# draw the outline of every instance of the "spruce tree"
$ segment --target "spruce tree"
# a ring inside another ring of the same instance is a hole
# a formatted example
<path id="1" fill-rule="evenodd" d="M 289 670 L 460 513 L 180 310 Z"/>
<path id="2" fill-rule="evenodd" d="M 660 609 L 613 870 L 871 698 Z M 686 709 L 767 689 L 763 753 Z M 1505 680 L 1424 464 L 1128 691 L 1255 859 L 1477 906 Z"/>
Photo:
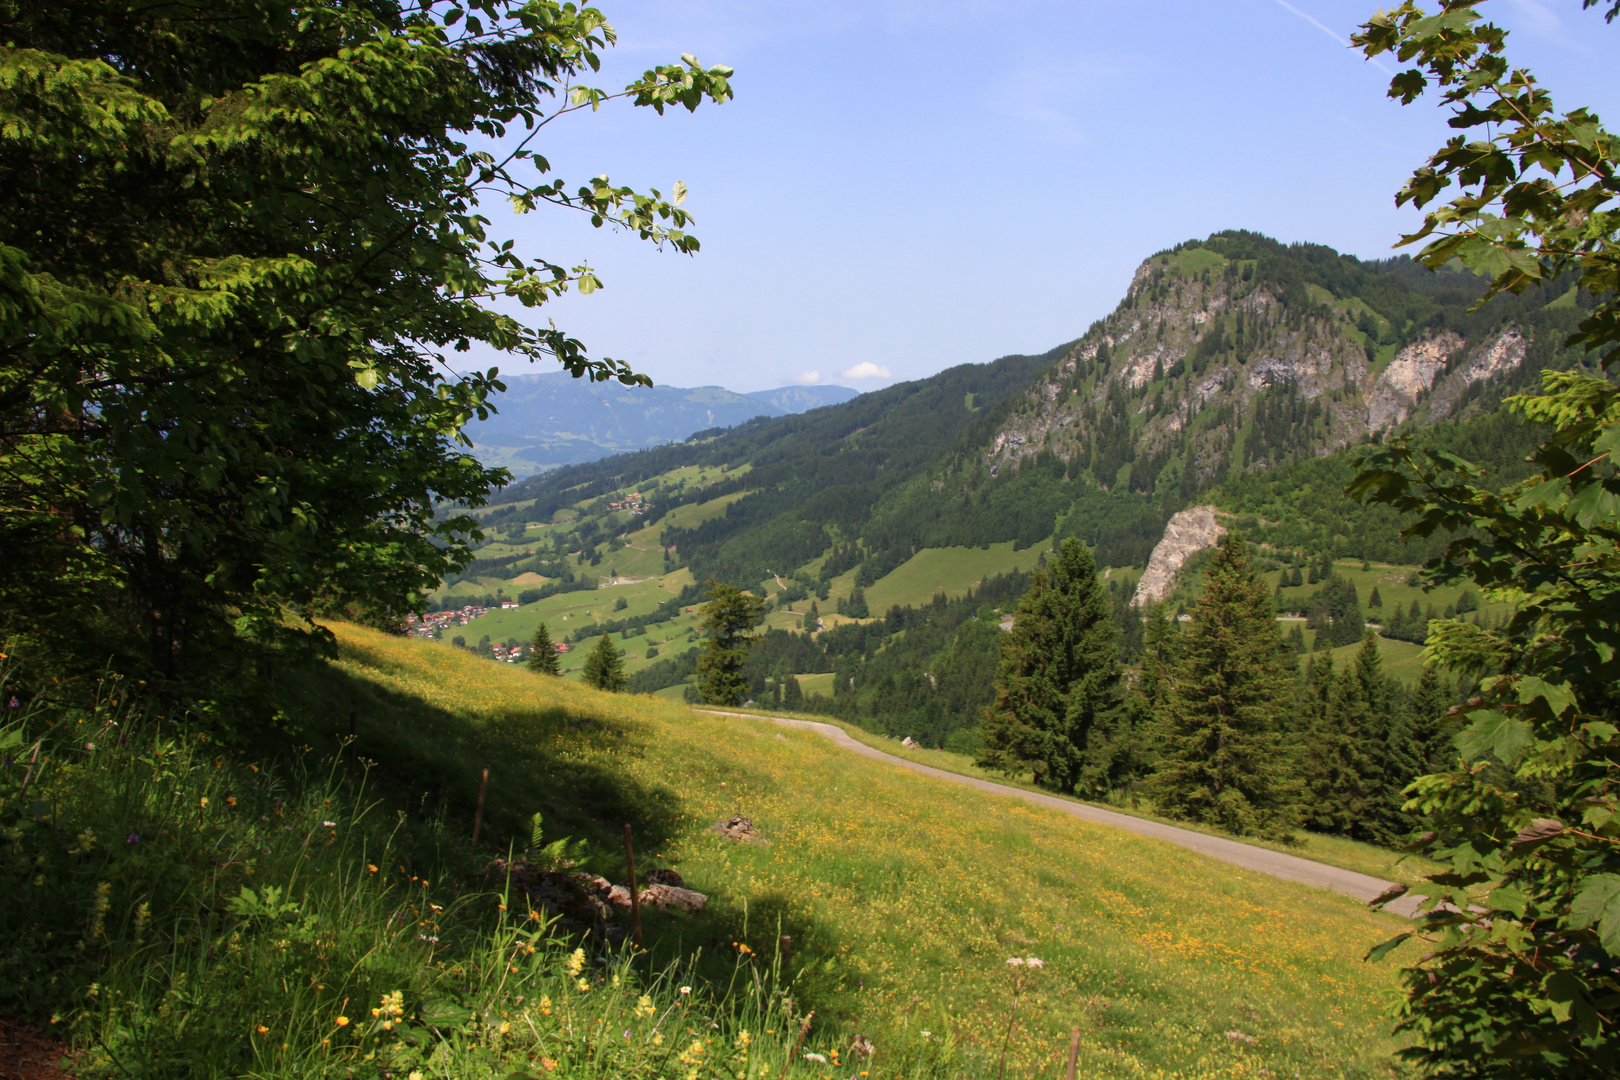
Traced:
<path id="1" fill-rule="evenodd" d="M 1367 603 L 1367 607 L 1369 611 L 1375 609 L 1382 611 L 1383 604 L 1378 587 L 1375 585 L 1370 594 Z"/>
<path id="2" fill-rule="evenodd" d="M 556 676 L 561 674 L 559 655 L 545 623 L 541 622 L 538 626 L 531 641 L 529 654 L 526 660 L 526 666 L 531 672 Z"/>
<path id="3" fill-rule="evenodd" d="M 1335 676 L 1325 653 L 1315 668 L 1315 713 L 1306 745 L 1304 768 L 1310 798 L 1307 822 L 1312 829 L 1373 841 L 1385 840 L 1389 833 L 1385 796 L 1385 756 L 1394 691 L 1383 671 L 1375 633 L 1366 632 L 1354 666 Z"/>
<path id="4" fill-rule="evenodd" d="M 619 692 L 625 689 L 627 682 L 623 669 L 622 656 L 612 642 L 610 635 L 603 635 L 585 661 L 582 674 L 584 681 L 599 689 L 611 692 Z"/>
<path id="5" fill-rule="evenodd" d="M 1161 765 L 1151 785 L 1161 810 L 1172 816 L 1218 826 L 1239 835 L 1286 836 L 1298 821 L 1298 783 L 1282 737 L 1293 687 L 1267 587 L 1251 568 L 1243 540 L 1233 532 L 1223 538 L 1206 570 L 1203 591 L 1181 640 L 1181 660 L 1171 704 L 1170 727 Z"/>
<path id="6" fill-rule="evenodd" d="M 1012 630 L 1003 638 L 994 705 L 986 710 L 980 730 L 985 746 L 980 763 L 1011 772 L 1030 767 L 1038 784 L 1054 791 L 1101 794 L 1112 786 L 1125 735 L 1122 678 L 1110 606 L 1088 547 L 1072 536 L 1064 541 L 1046 567 L 1035 572 L 1031 588 L 1020 601 Z"/>
<path id="7" fill-rule="evenodd" d="M 763 599 L 733 586 L 710 580 L 708 584 L 710 600 L 701 613 L 708 636 L 697 665 L 699 687 L 705 703 L 738 706 L 748 697 L 751 687 L 741 671 L 753 644 L 752 630 L 764 619 L 765 603 Z"/>
<path id="8" fill-rule="evenodd" d="M 796 675 L 788 674 L 781 678 L 782 694 L 782 705 L 785 710 L 796 710 L 802 708 L 804 700 L 804 696 L 801 685 Z"/>
<path id="9" fill-rule="evenodd" d="M 1423 821 L 1420 817 L 1403 809 L 1408 797 L 1404 791 L 1417 777 L 1454 770 L 1457 766 L 1459 754 L 1453 740 L 1459 725 L 1445 716 L 1452 696 L 1450 687 L 1433 666 L 1426 666 L 1416 686 L 1393 714 L 1386 746 L 1383 800 L 1385 842 L 1396 841 L 1418 830 Z"/>
<path id="10" fill-rule="evenodd" d="M 1144 638 L 1138 677 L 1127 695 L 1127 706 L 1131 714 L 1131 726 L 1139 742 L 1137 772 L 1145 773 L 1155 764 L 1162 750 L 1168 731 L 1170 710 L 1179 662 L 1180 624 L 1160 603 L 1153 603 L 1144 615 Z"/>

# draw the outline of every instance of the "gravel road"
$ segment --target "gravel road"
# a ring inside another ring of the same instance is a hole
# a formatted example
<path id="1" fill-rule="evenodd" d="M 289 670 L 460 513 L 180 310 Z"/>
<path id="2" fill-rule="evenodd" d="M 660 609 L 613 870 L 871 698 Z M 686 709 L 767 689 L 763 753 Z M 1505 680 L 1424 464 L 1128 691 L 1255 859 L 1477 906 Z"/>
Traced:
<path id="1" fill-rule="evenodd" d="M 769 716 L 777 724 L 814 731 L 850 751 L 944 781 L 973 787 L 991 794 L 1007 796 L 1070 814 L 1076 817 L 1160 839 L 1217 860 L 1282 879 L 1336 892 L 1367 902 L 1388 890 L 1394 883 L 1382 879 L 1222 837 L 1208 835 L 1066 799 L 954 773 L 891 755 L 858 741 L 833 724 Z M 1393 913 L 1411 918 L 1421 897 L 1407 894 L 1384 908 Z M 758 715 L 699 709 L 720 716 L 761 719 Z"/>

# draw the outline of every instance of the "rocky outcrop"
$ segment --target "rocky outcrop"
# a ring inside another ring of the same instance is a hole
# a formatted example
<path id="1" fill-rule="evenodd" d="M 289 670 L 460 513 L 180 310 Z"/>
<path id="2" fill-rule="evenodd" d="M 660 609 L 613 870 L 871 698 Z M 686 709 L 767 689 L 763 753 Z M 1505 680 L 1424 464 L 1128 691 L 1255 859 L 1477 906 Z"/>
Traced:
<path id="1" fill-rule="evenodd" d="M 1186 509 L 1173 515 L 1166 527 L 1164 536 L 1152 551 L 1147 568 L 1137 585 L 1132 603 L 1142 605 L 1164 599 L 1171 589 L 1175 576 L 1193 553 L 1214 546 L 1225 530 L 1217 521 L 1215 506 L 1205 505 Z"/>
<path id="2" fill-rule="evenodd" d="M 1333 254 L 1323 249 L 1293 263 L 1293 277 L 1254 266 L 1230 235 L 1208 245 L 1186 245 L 1154 255 L 1137 269 L 1125 299 L 1111 314 L 1097 322 L 1010 406 L 976 462 L 963 460 L 961 468 L 984 467 L 992 477 L 1044 453 L 1087 472 L 1105 489 L 1123 482 L 1140 491 L 1155 492 L 1163 476 L 1186 488 L 1200 487 L 1232 468 L 1255 472 L 1329 453 L 1402 425 L 1449 419 L 1495 401 L 1479 395 L 1480 384 L 1505 377 L 1524 361 L 1529 341 L 1515 329 L 1466 340 L 1454 331 L 1431 331 L 1420 341 L 1409 341 L 1401 317 L 1381 315 L 1360 297 L 1317 277 L 1311 259 Z M 1380 371 L 1377 364 L 1390 340 L 1408 341 Z M 1285 264 L 1294 258 L 1279 246 L 1271 254 Z"/>
<path id="3" fill-rule="evenodd" d="M 1463 346 L 1463 339 L 1453 332 L 1445 331 L 1431 338 L 1412 344 L 1401 350 L 1374 381 L 1367 394 L 1368 406 L 1367 427 L 1370 432 L 1381 431 L 1404 422 L 1415 410 L 1421 397 L 1428 392 L 1445 369 L 1450 356 Z"/>

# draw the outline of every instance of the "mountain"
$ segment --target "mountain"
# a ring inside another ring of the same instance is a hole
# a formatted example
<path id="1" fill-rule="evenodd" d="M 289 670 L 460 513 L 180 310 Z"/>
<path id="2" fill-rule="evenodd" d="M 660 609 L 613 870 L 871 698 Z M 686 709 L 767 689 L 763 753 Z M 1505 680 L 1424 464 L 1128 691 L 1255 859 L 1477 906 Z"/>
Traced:
<path id="1" fill-rule="evenodd" d="M 800 413 L 816 408 L 842 403 L 858 396 L 857 391 L 841 386 L 802 386 L 795 385 L 769 390 L 752 392 L 744 395 L 769 407 L 769 415 L 783 415 Z"/>
<path id="2" fill-rule="evenodd" d="M 1503 396 L 1534 385 L 1542 368 L 1572 362 L 1561 343 L 1582 315 L 1572 285 L 1497 298 L 1477 311 L 1469 309 L 1485 291 L 1485 280 L 1457 267 L 1434 274 L 1406 258 L 1367 263 L 1318 245 L 1284 245 L 1250 232 L 1226 232 L 1155 255 L 1139 267 L 1122 302 L 1032 387 L 991 442 L 983 459 L 992 473 L 1045 452 L 1086 469 L 1100 484 L 1157 493 L 1175 488 L 1183 499 L 1235 472 L 1256 473 L 1347 447 L 1401 425 L 1463 420 L 1493 412 Z"/>
<path id="3" fill-rule="evenodd" d="M 1069 535 L 1084 539 L 1107 572 L 1127 661 L 1139 646 L 1142 622 L 1131 606 L 1136 580 L 1172 514 L 1194 504 L 1215 506 L 1223 524 L 1269 546 L 1256 562 L 1267 573 L 1349 559 L 1416 564 L 1446 538 L 1406 545 L 1393 510 L 1348 503 L 1341 494 L 1362 448 L 1399 434 L 1481 463 L 1498 482 L 1521 476 L 1534 431 L 1501 408 L 1503 397 L 1535 386 L 1541 370 L 1581 363 L 1581 353 L 1562 347 L 1589 302 L 1558 283 L 1475 307 L 1485 283 L 1465 271 L 1430 272 L 1406 259 L 1366 262 L 1315 244 L 1285 245 L 1251 232 L 1225 232 L 1153 255 L 1140 266 L 1119 306 L 1076 340 L 1044 353 L 961 367 L 796 416 L 760 418 L 673 444 L 559 469 L 512 486 L 478 515 L 508 540 L 500 555 L 470 569 L 459 594 L 495 589 L 525 573 L 540 591 L 594 587 L 602 580 L 658 579 L 669 590 L 615 622 L 581 607 L 570 633 L 607 628 L 647 634 L 659 658 L 638 660 L 632 676 L 641 691 L 676 686 L 692 672 L 692 629 L 680 622 L 711 577 L 771 596 L 770 632 L 749 663 L 758 694 L 779 693 L 787 677 L 810 677 L 821 708 L 895 735 L 966 745 L 994 678 L 998 615 L 1021 595 L 1048 544 Z"/>
<path id="4" fill-rule="evenodd" d="M 498 412 L 486 421 L 475 421 L 466 427 L 476 455 L 487 464 L 504 465 L 519 476 L 681 440 L 701 430 L 732 427 L 759 416 L 783 416 L 849 400 L 859 392 L 840 386 L 786 387 L 743 395 L 718 387 L 627 387 L 615 382 L 595 383 L 575 379 L 563 372 L 503 376 L 507 390 L 492 400 Z"/>

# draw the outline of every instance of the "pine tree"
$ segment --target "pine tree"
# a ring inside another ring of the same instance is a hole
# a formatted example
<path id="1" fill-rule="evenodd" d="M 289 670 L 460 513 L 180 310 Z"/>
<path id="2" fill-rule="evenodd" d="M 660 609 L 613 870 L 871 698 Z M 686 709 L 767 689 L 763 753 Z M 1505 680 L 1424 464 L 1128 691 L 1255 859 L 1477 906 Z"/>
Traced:
<path id="1" fill-rule="evenodd" d="M 526 666 L 531 671 L 539 674 L 560 675 L 560 659 L 546 624 L 543 622 L 538 625 L 531 641 L 529 654 L 526 660 Z"/>
<path id="2" fill-rule="evenodd" d="M 627 682 L 623 669 L 622 655 L 613 644 L 610 635 L 603 635 L 587 658 L 583 667 L 582 676 L 585 682 L 599 689 L 618 693 L 626 688 Z"/>
<path id="3" fill-rule="evenodd" d="M 1376 609 L 1382 611 L 1383 604 L 1378 587 L 1375 585 L 1370 594 L 1367 603 L 1368 610 Z"/>
<path id="4" fill-rule="evenodd" d="M 1203 591 L 1187 630 L 1181 634 L 1181 659 L 1171 706 L 1170 730 L 1161 766 L 1151 785 L 1160 808 L 1171 816 L 1216 825 L 1239 835 L 1286 836 L 1298 820 L 1298 784 L 1281 738 L 1293 686 L 1267 588 L 1251 568 L 1243 540 L 1228 532 L 1207 567 Z"/>
<path id="5" fill-rule="evenodd" d="M 819 614 L 817 604 L 813 599 L 808 610 L 803 619 L 802 628 L 807 632 L 814 632 L 817 628 L 819 620 Z"/>
<path id="6" fill-rule="evenodd" d="M 1039 785 L 1062 792 L 1102 793 L 1111 788 L 1126 726 L 1115 624 L 1089 548 L 1072 536 L 1064 541 L 1045 569 L 1035 571 L 1031 588 L 1020 601 L 1013 629 L 1003 638 L 994 705 L 986 710 L 980 731 L 986 745 L 980 762 L 1004 770 L 1031 768 Z"/>

